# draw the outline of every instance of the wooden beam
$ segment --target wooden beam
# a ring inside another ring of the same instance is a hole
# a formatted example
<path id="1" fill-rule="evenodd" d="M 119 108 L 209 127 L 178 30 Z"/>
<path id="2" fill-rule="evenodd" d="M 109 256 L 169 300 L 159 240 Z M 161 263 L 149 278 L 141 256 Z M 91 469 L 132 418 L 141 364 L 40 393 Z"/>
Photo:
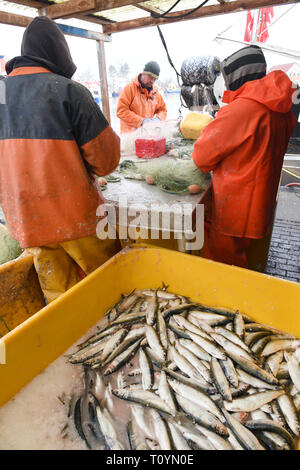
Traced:
<path id="1" fill-rule="evenodd" d="M 88 39 L 99 40 L 107 42 L 111 42 L 111 37 L 104 33 L 93 31 L 88 30 L 67 25 L 56 23 L 63 33 L 69 35 Z M 4 12 L 0 12 L 0 23 L 9 25 L 22 27 L 26 28 L 34 18 L 21 15 Z"/>
<path id="2" fill-rule="evenodd" d="M 0 23 L 14 26 L 18 26 L 26 28 L 28 25 L 33 19 L 32 17 L 29 17 L 21 15 L 4 12 L 0 11 Z"/>
<path id="3" fill-rule="evenodd" d="M 120 22 L 110 25 L 103 25 L 103 32 L 110 34 L 140 28 L 172 23 L 181 21 L 214 16 L 222 14 L 238 12 L 267 7 L 286 4 L 299 3 L 300 0 L 237 0 L 220 4 L 205 6 L 193 13 L 181 19 L 176 18 L 180 15 L 186 14 L 192 11 L 191 9 L 167 14 L 168 18 L 156 18 L 150 17 Z"/>
<path id="4" fill-rule="evenodd" d="M 96 16 L 89 12 L 88 14 L 77 14 L 68 16 L 63 19 L 74 18 L 75 18 L 79 19 L 83 21 L 87 21 L 96 24 L 101 25 L 101 26 L 105 24 L 111 24 L 115 23 L 115 21 L 109 20 L 101 16 Z"/>
<path id="5" fill-rule="evenodd" d="M 53 19 L 68 17 L 72 16 L 77 13 L 87 12 L 95 10 L 96 4 L 96 0 L 71 0 L 53 5 L 42 7 L 43 14 Z"/>
<path id="6" fill-rule="evenodd" d="M 76 15 L 78 13 L 98 13 L 102 11 L 119 8 L 124 6 L 133 5 L 133 6 L 139 3 L 141 3 L 146 0 L 69 0 L 64 2 L 47 6 L 40 5 L 40 7 L 44 9 L 46 16 L 53 19 L 69 17 Z"/>
<path id="7" fill-rule="evenodd" d="M 11 3 L 26 6 L 33 8 L 39 9 L 40 8 L 43 6 L 43 3 L 35 0 L 15 0 L 11 2 L 8 3 Z"/>
<path id="8" fill-rule="evenodd" d="M 142 5 L 136 4 L 138 5 L 134 5 L 139 9 L 141 9 L 147 12 L 152 13 L 160 14 L 164 13 L 164 11 L 160 9 L 153 6 L 148 6 Z"/>

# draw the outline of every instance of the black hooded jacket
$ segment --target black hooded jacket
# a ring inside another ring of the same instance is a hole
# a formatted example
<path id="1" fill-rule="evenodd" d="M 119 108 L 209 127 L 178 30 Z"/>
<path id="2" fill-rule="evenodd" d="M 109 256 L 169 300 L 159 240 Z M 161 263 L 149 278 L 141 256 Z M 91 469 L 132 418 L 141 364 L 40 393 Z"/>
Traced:
<path id="1" fill-rule="evenodd" d="M 110 126 L 87 88 L 70 79 L 76 70 L 65 37 L 54 21 L 46 17 L 36 17 L 25 30 L 22 43 L 21 55 L 7 62 L 7 76 L 4 80 L 5 98 L 5 104 L 0 104 L 1 111 L 0 128 L 0 201 L 10 233 L 24 247 L 41 246 L 84 237 L 96 233 L 97 218 L 96 213 L 98 205 L 104 200 L 93 184 L 92 173 L 102 176 L 107 175 L 116 168 L 120 158 L 120 140 Z"/>
<path id="2" fill-rule="evenodd" d="M 68 46 L 63 33 L 61 32 L 56 23 L 47 17 L 37 17 L 29 24 L 24 33 L 21 48 L 21 56 L 16 57 L 6 63 L 6 68 L 7 74 L 11 73 L 13 69 L 18 67 L 41 66 L 51 70 L 52 72 L 70 79 L 74 74 L 76 70 L 76 66 L 73 62 Z"/>

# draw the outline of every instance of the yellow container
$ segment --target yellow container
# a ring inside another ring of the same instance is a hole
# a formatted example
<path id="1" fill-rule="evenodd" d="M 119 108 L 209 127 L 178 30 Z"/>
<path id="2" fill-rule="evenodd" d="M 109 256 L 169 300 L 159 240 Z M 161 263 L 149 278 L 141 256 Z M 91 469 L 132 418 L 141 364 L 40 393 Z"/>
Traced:
<path id="1" fill-rule="evenodd" d="M 160 248 L 142 246 L 123 250 L 59 298 L 35 314 L 0 340 L 6 346 L 6 364 L 0 364 L 0 406 L 15 395 L 19 390 L 65 351 L 102 317 L 109 308 L 119 300 L 121 293 L 128 293 L 134 289 L 159 287 L 163 282 L 169 286 L 169 290 L 189 297 L 194 301 L 213 306 L 221 306 L 232 309 L 238 309 L 255 320 L 286 331 L 300 337 L 300 284 L 283 280 L 251 271 L 214 262 L 198 257 Z"/>
<path id="2" fill-rule="evenodd" d="M 192 140 L 197 140 L 200 136 L 203 129 L 212 121 L 213 121 L 213 117 L 206 113 L 194 112 L 189 112 L 183 119 L 180 124 L 180 130 L 184 138 Z"/>

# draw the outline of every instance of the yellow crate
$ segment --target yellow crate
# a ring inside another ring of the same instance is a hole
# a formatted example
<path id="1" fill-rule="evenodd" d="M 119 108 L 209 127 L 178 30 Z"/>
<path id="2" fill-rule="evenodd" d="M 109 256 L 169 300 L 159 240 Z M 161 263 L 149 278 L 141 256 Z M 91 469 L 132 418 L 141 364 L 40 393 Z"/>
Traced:
<path id="1" fill-rule="evenodd" d="M 213 306 L 221 306 L 232 309 L 238 309 L 255 320 L 286 331 L 300 337 L 300 284 L 283 280 L 266 275 L 161 248 L 149 247 L 137 247 L 123 250 L 104 264 L 58 299 L 42 309 L 1 339 L 6 348 L 6 364 L 0 364 L 0 406 L 15 395 L 19 390 L 65 351 L 102 317 L 109 308 L 119 300 L 121 293 L 128 293 L 134 289 L 160 287 L 163 281 L 169 287 L 169 291 L 188 296 L 194 301 Z"/>

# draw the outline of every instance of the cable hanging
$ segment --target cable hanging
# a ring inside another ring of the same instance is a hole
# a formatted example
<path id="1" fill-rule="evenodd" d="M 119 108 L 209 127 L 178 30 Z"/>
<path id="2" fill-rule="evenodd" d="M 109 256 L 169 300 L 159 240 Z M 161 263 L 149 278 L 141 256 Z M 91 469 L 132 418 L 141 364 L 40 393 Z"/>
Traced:
<path id="1" fill-rule="evenodd" d="M 178 85 L 181 87 L 180 81 L 181 75 L 180 75 L 172 61 L 170 56 L 168 50 L 163 34 L 159 26 L 157 24 L 157 28 L 163 45 L 165 49 L 167 54 L 168 60 L 171 66 L 174 70 L 176 74 L 177 78 Z"/>
<path id="2" fill-rule="evenodd" d="M 164 13 L 160 15 L 156 15 L 158 14 L 152 12 L 151 15 L 154 18 L 158 18 L 162 17 L 162 18 L 175 20 L 184 18 L 194 13 L 206 4 L 210 0 L 205 0 L 198 6 L 191 10 L 186 13 L 177 15 L 178 16 L 166 16 L 167 12 Z M 178 2 L 171 7 L 172 10 L 175 7 Z"/>

